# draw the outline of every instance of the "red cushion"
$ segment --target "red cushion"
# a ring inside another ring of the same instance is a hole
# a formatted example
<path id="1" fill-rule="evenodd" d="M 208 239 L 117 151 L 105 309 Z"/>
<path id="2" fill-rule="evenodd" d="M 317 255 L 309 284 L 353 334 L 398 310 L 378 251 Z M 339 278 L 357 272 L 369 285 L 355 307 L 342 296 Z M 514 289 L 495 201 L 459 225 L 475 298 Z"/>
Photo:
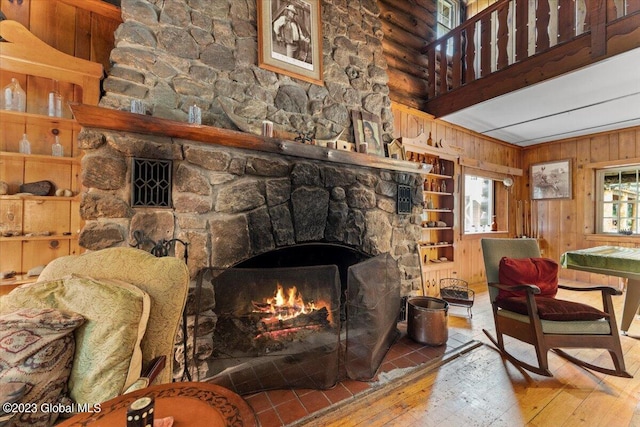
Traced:
<path id="1" fill-rule="evenodd" d="M 523 258 L 519 259 L 506 257 L 502 257 L 499 266 L 499 283 L 506 285 L 512 285 L 533 284 L 539 287 L 541 292 L 538 296 L 553 297 L 556 295 L 558 287 L 558 263 L 550 259 L 544 258 Z M 525 295 L 524 291 L 511 292 L 500 289 L 498 296 L 502 298 Z"/>
<path id="2" fill-rule="evenodd" d="M 601 319 L 609 316 L 608 314 L 588 305 L 576 302 L 569 301 L 546 297 L 536 296 L 535 297 L 537 305 L 539 317 L 544 320 L 562 321 L 595 320 Z M 501 308 L 521 314 L 528 315 L 525 295 L 516 297 L 496 298 L 496 305 Z"/>

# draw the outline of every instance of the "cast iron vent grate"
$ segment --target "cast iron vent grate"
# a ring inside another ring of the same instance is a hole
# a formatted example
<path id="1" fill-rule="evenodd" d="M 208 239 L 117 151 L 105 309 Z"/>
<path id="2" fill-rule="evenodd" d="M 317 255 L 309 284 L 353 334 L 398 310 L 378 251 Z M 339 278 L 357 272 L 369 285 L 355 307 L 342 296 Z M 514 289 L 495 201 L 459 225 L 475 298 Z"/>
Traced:
<path id="1" fill-rule="evenodd" d="M 407 185 L 398 185 L 397 200 L 397 214 L 411 214 L 411 187 Z"/>
<path id="2" fill-rule="evenodd" d="M 171 207 L 172 162 L 168 160 L 147 159 L 133 158 L 132 163 L 132 207 Z"/>

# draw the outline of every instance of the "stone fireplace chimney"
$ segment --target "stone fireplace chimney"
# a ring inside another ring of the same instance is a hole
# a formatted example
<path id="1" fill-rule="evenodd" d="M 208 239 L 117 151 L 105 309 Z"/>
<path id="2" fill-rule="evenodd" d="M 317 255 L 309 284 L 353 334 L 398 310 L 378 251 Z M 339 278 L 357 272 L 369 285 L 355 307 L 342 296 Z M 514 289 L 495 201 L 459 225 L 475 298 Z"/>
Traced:
<path id="1" fill-rule="evenodd" d="M 204 268 L 228 268 L 262 253 L 313 242 L 342 245 L 370 256 L 388 253 L 397 261 L 401 276 L 401 294 L 406 295 L 422 285 L 418 252 L 422 198 L 420 173 L 353 165 L 297 156 L 220 145 L 214 140 L 203 142 L 155 134 L 135 133 L 85 126 L 78 139 L 85 154 L 82 161 L 83 196 L 80 213 L 86 224 L 80 235 L 80 245 L 91 250 L 139 243 L 140 234 L 154 241 L 176 239 L 189 243 L 188 265 L 193 279 Z M 393 129 L 386 65 L 382 50 L 379 11 L 375 0 L 322 0 L 323 85 L 311 84 L 258 67 L 256 0 L 122 0 L 123 23 L 116 32 L 116 46 L 110 58 L 114 64 L 104 83 L 104 95 L 99 104 L 104 108 L 128 111 L 132 98 L 144 101 L 147 116 L 187 123 L 189 106 L 196 104 L 202 109 L 202 125 L 237 130 L 220 101 L 230 103 L 238 116 L 259 121 L 266 119 L 294 134 L 311 133 L 321 140 L 342 133 L 342 139 L 354 141 L 351 110 L 369 113 L 381 118 L 383 141 L 390 142 Z M 170 206 L 132 207 L 132 164 L 139 159 L 169 162 Z M 397 214 L 398 184 L 411 186 L 410 213 Z M 184 247 L 176 245 L 178 257 Z"/>
<path id="2" fill-rule="evenodd" d="M 100 102 L 102 106 L 128 111 L 131 99 L 143 99 L 150 115 L 187 122 L 188 108 L 196 103 L 203 111 L 202 124 L 234 129 L 234 125 L 221 108 L 220 99 L 230 99 L 237 114 L 248 119 L 267 119 L 294 133 L 312 133 L 317 139 L 327 139 L 345 130 L 343 138 L 353 140 L 350 111 L 357 110 L 373 114 L 381 118 L 383 138 L 386 143 L 391 140 L 393 119 L 390 107 L 387 66 L 382 49 L 382 34 L 378 7 L 375 0 L 322 0 L 321 26 L 323 49 L 324 85 L 311 84 L 258 67 L 257 13 L 255 0 L 164 0 L 122 0 L 123 23 L 116 32 L 116 46 L 111 55 L 113 67 L 104 84 L 105 95 Z"/>

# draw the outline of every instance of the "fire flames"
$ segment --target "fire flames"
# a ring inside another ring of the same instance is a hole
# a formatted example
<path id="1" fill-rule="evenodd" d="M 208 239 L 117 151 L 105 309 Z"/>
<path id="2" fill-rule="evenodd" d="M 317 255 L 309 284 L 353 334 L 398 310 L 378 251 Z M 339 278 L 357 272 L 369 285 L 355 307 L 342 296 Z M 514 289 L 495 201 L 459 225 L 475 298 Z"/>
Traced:
<path id="1" fill-rule="evenodd" d="M 317 309 L 313 302 L 305 303 L 301 294 L 295 286 L 288 289 L 285 296 L 284 288 L 278 282 L 273 298 L 267 298 L 266 302 L 269 306 L 271 311 L 278 320 L 287 320 L 302 314 L 307 314 Z"/>
<path id="2" fill-rule="evenodd" d="M 305 330 L 309 331 L 321 329 L 329 326 L 331 322 L 331 316 L 325 303 L 305 302 L 301 294 L 294 285 L 286 290 L 278 282 L 273 297 L 267 297 L 261 302 L 252 301 L 253 310 L 260 318 L 258 325 L 258 338 L 267 336 L 273 339 L 277 339 Z"/>

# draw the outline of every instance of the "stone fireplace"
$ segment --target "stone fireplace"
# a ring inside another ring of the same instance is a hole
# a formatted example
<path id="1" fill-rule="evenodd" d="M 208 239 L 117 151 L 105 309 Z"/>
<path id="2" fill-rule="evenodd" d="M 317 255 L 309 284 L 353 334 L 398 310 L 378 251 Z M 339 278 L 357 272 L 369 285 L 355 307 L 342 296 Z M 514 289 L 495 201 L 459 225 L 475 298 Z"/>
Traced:
<path id="1" fill-rule="evenodd" d="M 387 253 L 398 264 L 400 293 L 406 295 L 420 287 L 421 279 L 417 244 L 420 234 L 421 191 L 422 180 L 419 168 L 402 166 L 402 162 L 328 150 L 288 141 L 258 140 L 254 134 L 234 135 L 232 144 L 201 129 L 238 129 L 225 112 L 223 102 L 237 115 L 249 121 L 271 120 L 280 130 L 325 139 L 341 134 L 341 139 L 355 142 L 351 111 L 367 112 L 381 119 L 380 137 L 390 143 L 393 128 L 378 6 L 374 0 L 322 0 L 323 85 L 310 84 L 258 67 L 256 1 L 205 0 L 121 0 L 123 23 L 116 32 L 111 71 L 104 82 L 101 110 L 128 111 L 131 99 L 140 99 L 145 103 L 147 116 L 97 114 L 90 120 L 75 116 L 83 127 L 78 139 L 83 152 L 82 175 L 83 191 L 80 214 L 85 222 L 79 238 L 80 246 L 91 250 L 137 244 L 141 235 L 153 241 L 177 239 L 188 243 L 188 264 L 193 281 L 206 268 L 227 269 L 267 253 L 312 244 L 347 248 L 368 258 Z M 170 207 L 131 207 L 132 158 L 171 161 Z M 203 376 L 207 376 L 206 360 L 213 351 L 216 297 L 210 289 L 200 302 L 199 330 L 190 332 L 199 357 L 190 364 Z M 397 214 L 398 185 L 411 187 L 410 214 Z M 186 122 L 189 108 L 196 103 L 202 110 L 202 127 L 175 127 Z M 176 256 L 183 257 L 184 246 L 176 245 Z M 187 311 L 193 314 L 194 304 L 188 304 Z"/>
<path id="2" fill-rule="evenodd" d="M 279 266 L 284 258 L 275 254 L 293 248 L 289 263 L 306 263 L 310 260 L 324 259 L 328 264 L 356 263 L 381 254 L 388 254 L 397 264 L 399 272 L 398 285 L 403 296 L 419 288 L 421 282 L 417 243 L 420 231 L 421 191 L 421 175 L 416 172 L 368 167 L 249 150 L 183 139 L 95 128 L 84 125 L 79 140 L 85 154 L 82 161 L 82 180 L 87 189 L 82 195 L 81 214 L 86 223 L 78 238 L 83 247 L 94 250 L 112 246 L 137 244 L 140 234 L 153 241 L 177 239 L 188 243 L 188 265 L 194 282 L 199 272 L 208 268 L 225 269 L 242 265 L 253 266 L 260 255 L 264 255 L 263 265 Z M 172 207 L 146 208 L 130 208 L 132 158 L 172 160 Z M 214 350 L 211 333 L 218 318 L 213 309 L 218 302 L 212 290 L 200 305 L 200 330 L 189 332 L 198 336 L 196 343 L 201 360 L 190 361 L 200 378 L 209 375 L 206 360 Z M 412 187 L 411 214 L 397 214 L 397 194 L 399 183 Z M 176 244 L 176 256 L 184 257 L 184 247 Z M 299 248 L 317 244 L 313 251 L 303 251 Z M 170 127 L 172 121 L 157 120 Z M 351 154 L 362 159 L 366 155 Z"/>

